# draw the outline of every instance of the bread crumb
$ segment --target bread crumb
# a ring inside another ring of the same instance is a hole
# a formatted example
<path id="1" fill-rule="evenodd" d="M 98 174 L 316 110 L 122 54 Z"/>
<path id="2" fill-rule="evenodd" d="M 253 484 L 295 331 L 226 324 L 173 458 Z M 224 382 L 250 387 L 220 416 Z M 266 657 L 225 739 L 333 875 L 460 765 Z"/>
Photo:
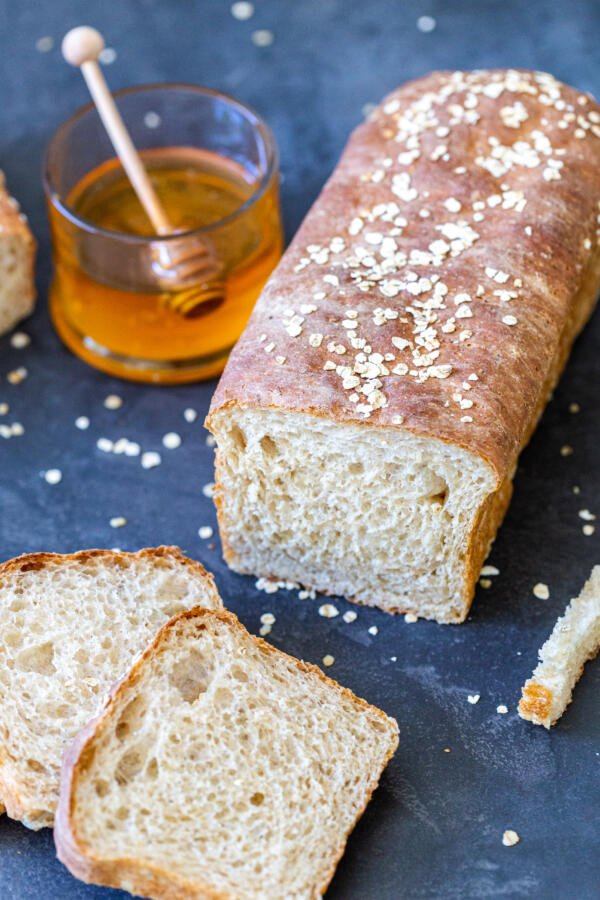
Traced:
<path id="1" fill-rule="evenodd" d="M 55 468 L 48 470 L 44 473 L 44 477 L 47 483 L 51 485 L 55 485 L 59 483 L 62 479 L 62 473 L 60 469 Z"/>
<path id="2" fill-rule="evenodd" d="M 335 661 L 335 659 L 332 655 L 328 654 L 324 656 L 322 661 L 324 666 L 329 667 L 333 665 Z"/>
<path id="3" fill-rule="evenodd" d="M 115 394 L 111 394 L 106 397 L 103 404 L 105 408 L 111 410 L 115 410 L 119 409 L 123 405 L 123 401 L 120 396 Z"/>
<path id="4" fill-rule="evenodd" d="M 215 486 L 214 483 L 208 483 L 203 486 L 202 491 L 203 495 L 208 498 L 212 498 L 214 495 Z"/>
<path id="5" fill-rule="evenodd" d="M 516 845 L 520 841 L 520 837 L 517 832 L 511 829 L 503 831 L 502 840 L 502 845 L 509 847 Z"/>
<path id="6" fill-rule="evenodd" d="M 550 596 L 550 592 L 547 584 L 543 583 L 536 583 L 533 588 L 532 591 L 535 597 L 542 600 L 547 600 Z"/>
<path id="7" fill-rule="evenodd" d="M 508 713 L 508 709 L 506 705 L 502 704 L 499 704 L 496 709 L 497 713 L 503 715 Z"/>
<path id="8" fill-rule="evenodd" d="M 9 383 L 13 385 L 17 385 L 27 378 L 28 372 L 25 367 L 20 367 L 11 371 L 7 375 L 7 379 Z"/>
<path id="9" fill-rule="evenodd" d="M 560 449 L 560 455 L 563 457 L 567 457 L 572 455 L 574 451 L 573 452 L 573 448 L 569 445 L 563 445 Z"/>
<path id="10" fill-rule="evenodd" d="M 122 516 L 117 516 L 111 518 L 109 523 L 112 528 L 119 528 L 125 526 L 127 523 L 127 519 Z"/>
<path id="11" fill-rule="evenodd" d="M 580 404 L 575 402 L 569 404 L 569 412 L 573 414 L 579 413 L 581 409 Z"/>
<path id="12" fill-rule="evenodd" d="M 161 457 L 159 453 L 155 451 L 147 451 L 142 454 L 141 459 L 141 464 L 144 469 L 149 469 L 153 468 L 157 466 L 161 463 Z"/>
<path id="13" fill-rule="evenodd" d="M 254 5 L 250 2 L 245 2 L 245 0 L 238 0 L 238 2 L 234 2 L 231 7 L 231 13 L 234 18 L 240 21 L 245 21 L 251 18 L 254 13 Z"/>
<path id="14" fill-rule="evenodd" d="M 53 49 L 54 45 L 54 38 L 50 36 L 42 36 L 35 41 L 35 47 L 38 52 L 45 53 L 49 52 Z"/>
<path id="15" fill-rule="evenodd" d="M 183 414 L 185 421 L 189 423 L 193 423 L 197 418 L 198 414 L 196 410 L 192 408 L 186 408 Z"/>
<path id="16" fill-rule="evenodd" d="M 209 539 L 213 536 L 213 530 L 211 526 L 201 526 L 198 531 L 199 537 L 204 540 Z"/>
<path id="17" fill-rule="evenodd" d="M 81 430 L 85 430 L 89 427 L 90 423 L 90 419 L 86 416 L 79 416 L 75 421 L 75 427 Z"/>
<path id="18" fill-rule="evenodd" d="M 354 622 L 357 618 L 357 612 L 350 610 L 344 613 L 342 617 L 344 622 L 349 623 Z"/>
<path id="19" fill-rule="evenodd" d="M 270 633 L 272 629 L 272 626 L 268 624 L 264 624 L 260 627 L 259 632 L 260 636 L 264 637 Z"/>
<path id="20" fill-rule="evenodd" d="M 97 440 L 96 445 L 99 450 L 103 452 L 108 453 L 113 451 L 114 445 L 113 441 L 103 437 L 102 437 Z"/>
<path id="21" fill-rule="evenodd" d="M 270 31 L 266 29 L 260 29 L 252 33 L 251 38 L 253 44 L 258 47 L 266 47 L 271 45 L 274 40 L 274 34 Z"/>
<path id="22" fill-rule="evenodd" d="M 212 448 L 216 446 L 216 439 L 213 434 L 209 434 L 206 438 L 205 442 L 208 447 Z"/>
<path id="23" fill-rule="evenodd" d="M 27 347 L 31 342 L 30 336 L 23 332 L 17 331 L 11 336 L 10 341 L 11 346 L 16 349 L 23 349 Z"/>
<path id="24" fill-rule="evenodd" d="M 595 526 L 590 524 L 587 524 L 583 526 L 582 531 L 585 536 L 592 536 L 595 532 Z"/>
<path id="25" fill-rule="evenodd" d="M 492 565 L 484 565 L 481 571 L 481 576 L 496 576 L 500 574 L 499 569 Z"/>
<path id="26" fill-rule="evenodd" d="M 261 624 L 266 625 L 272 626 L 276 622 L 276 618 L 274 614 L 268 612 L 261 615 L 260 620 Z"/>
<path id="27" fill-rule="evenodd" d="M 423 33 L 428 33 L 432 32 L 435 28 L 437 23 L 435 19 L 431 16 L 427 15 L 423 15 L 418 18 L 416 24 L 419 31 Z"/>
<path id="28" fill-rule="evenodd" d="M 418 620 L 418 616 L 413 613 L 409 612 L 408 612 L 404 615 L 404 619 L 406 623 L 412 624 L 417 622 Z"/>
<path id="29" fill-rule="evenodd" d="M 478 703 L 480 699 L 480 694 L 468 694 L 467 699 L 468 703 L 474 705 Z"/>
<path id="30" fill-rule="evenodd" d="M 0 402 L 0 415 L 5 415 L 9 412 L 10 408 L 8 403 L 4 402 Z"/>
<path id="31" fill-rule="evenodd" d="M 451 751 L 451 748 L 445 748 L 444 747 L 443 752 L 448 753 L 452 752 Z"/>
<path id="32" fill-rule="evenodd" d="M 320 606 L 318 611 L 320 616 L 327 618 L 331 618 L 335 617 L 339 615 L 339 611 L 332 603 L 327 603 Z"/>
<path id="33" fill-rule="evenodd" d="M 492 581 L 488 578 L 480 578 L 479 581 L 479 585 L 484 589 L 489 589 L 492 585 Z"/>
<path id="34" fill-rule="evenodd" d="M 174 432 L 169 432 L 163 436 L 162 441 L 164 447 L 168 449 L 177 449 L 181 445 L 182 441 L 180 435 Z"/>
<path id="35" fill-rule="evenodd" d="M 592 513 L 587 509 L 583 509 L 578 512 L 579 517 L 585 521 L 596 521 L 596 515 Z"/>
<path id="36" fill-rule="evenodd" d="M 376 626 L 372 626 L 368 628 L 368 633 L 374 636 L 378 634 L 378 627 Z"/>

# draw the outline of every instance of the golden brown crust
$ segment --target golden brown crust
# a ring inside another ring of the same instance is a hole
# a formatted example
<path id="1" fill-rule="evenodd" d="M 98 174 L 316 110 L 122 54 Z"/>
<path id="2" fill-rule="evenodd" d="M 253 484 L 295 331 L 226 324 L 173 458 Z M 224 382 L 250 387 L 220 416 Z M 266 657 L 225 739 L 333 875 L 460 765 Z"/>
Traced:
<path id="1" fill-rule="evenodd" d="M 26 554 L 6 561 L 0 565 L 0 587 L 4 576 L 21 572 L 38 571 L 53 564 L 62 565 L 69 562 L 81 564 L 98 559 L 116 564 L 122 564 L 126 561 L 136 559 L 167 560 L 181 564 L 204 578 L 210 586 L 214 604 L 222 605 L 212 573 L 207 572 L 200 563 L 185 556 L 177 546 L 160 546 L 156 548 L 145 548 L 136 552 L 114 551 L 102 549 L 89 549 L 67 554 L 44 552 Z M 0 795 L 4 804 L 0 812 L 5 811 L 11 818 L 24 822 L 29 828 L 52 827 L 52 817 L 47 810 L 32 810 L 30 806 L 23 798 L 16 784 L 9 778 L 3 777 L 2 759 L 5 752 L 0 743 Z"/>
<path id="2" fill-rule="evenodd" d="M 28 272 L 27 282 L 29 286 L 29 296 L 22 299 L 28 301 L 29 308 L 26 314 L 30 311 L 35 300 L 35 261 L 36 243 L 24 216 L 20 211 L 18 203 L 7 191 L 3 172 L 0 170 L 0 236 L 14 237 L 22 241 L 26 249 Z"/>
<path id="3" fill-rule="evenodd" d="M 120 888 L 157 900 L 236 900 L 231 894 L 214 891 L 209 885 L 195 885 L 187 882 L 172 871 L 134 859 L 124 858 L 105 860 L 95 855 L 92 848 L 84 844 L 77 832 L 74 809 L 77 781 L 93 754 L 95 740 L 108 727 L 110 715 L 122 696 L 139 681 L 145 663 L 155 652 L 170 629 L 183 619 L 197 619 L 200 626 L 203 619 L 219 619 L 250 638 L 265 655 L 283 657 L 301 672 L 312 674 L 352 702 L 358 709 L 369 712 L 380 720 L 386 729 L 395 728 L 395 734 L 386 756 L 385 765 L 391 759 L 398 745 L 398 729 L 395 720 L 325 675 L 318 667 L 288 655 L 259 638 L 249 634 L 234 614 L 226 610 L 210 610 L 197 607 L 179 613 L 162 627 L 152 642 L 134 663 L 130 670 L 110 691 L 103 710 L 81 731 L 65 754 L 62 767 L 60 795 L 54 832 L 57 856 L 76 877 L 86 882 Z M 369 787 L 363 806 L 332 856 L 330 869 L 325 874 L 316 897 L 324 892 L 344 851 L 348 835 L 364 811 L 379 781 L 377 777 Z"/>
<path id="4" fill-rule="evenodd" d="M 521 716 L 534 722 L 540 722 L 546 720 L 549 716 L 553 700 L 551 691 L 544 685 L 533 682 L 528 682 L 524 687 L 518 709 Z"/>
<path id="5" fill-rule="evenodd" d="M 218 432 L 215 415 L 235 406 L 299 412 L 374 428 L 407 430 L 420 436 L 456 444 L 488 463 L 496 484 L 468 538 L 463 595 L 447 619 L 461 622 L 468 612 L 483 559 L 508 507 L 512 477 L 520 451 L 528 441 L 567 360 L 572 343 L 594 309 L 600 283 L 599 213 L 600 209 L 600 106 L 591 98 L 538 72 L 494 70 L 469 73 L 434 73 L 394 91 L 365 123 L 354 132 L 338 165 L 263 292 L 244 334 L 233 352 L 211 404 L 206 426 Z M 383 406 L 364 411 L 365 397 L 349 398 L 364 375 L 352 367 L 358 357 L 352 334 L 365 339 L 373 352 L 394 354 L 379 379 Z M 366 239 L 368 230 L 393 237 L 402 261 L 384 277 L 371 265 L 356 266 L 357 246 L 376 256 L 382 240 L 372 246 Z M 449 366 L 451 372 L 418 379 L 426 368 L 415 322 L 425 308 L 434 367 Z M 427 251 L 441 235 L 451 245 L 448 223 L 461 233 L 457 253 L 442 251 L 442 258 L 426 265 L 413 253 Z M 366 212 L 394 200 L 406 225 L 391 230 L 389 221 L 368 219 Z M 219 506 L 219 469 L 217 453 L 216 500 L 225 558 L 237 568 L 235 547 L 229 546 L 227 520 Z M 429 290 L 412 293 L 410 278 L 430 278 Z M 404 286 L 388 299 L 381 287 L 394 279 Z M 445 285 L 440 304 L 431 303 L 436 278 Z M 398 361 L 414 367 L 413 374 L 393 374 Z M 417 134 L 416 158 L 396 163 L 414 143 Z M 396 196 L 392 189 L 394 174 L 406 179 Z M 376 309 L 387 308 L 399 317 L 388 322 Z M 412 342 L 412 349 L 392 344 L 392 337 Z M 347 387 L 337 366 L 350 366 Z M 355 216 L 362 222 L 357 234 L 349 226 Z M 310 335 L 323 335 L 319 346 L 311 346 Z M 314 309 L 298 317 L 302 303 Z"/>

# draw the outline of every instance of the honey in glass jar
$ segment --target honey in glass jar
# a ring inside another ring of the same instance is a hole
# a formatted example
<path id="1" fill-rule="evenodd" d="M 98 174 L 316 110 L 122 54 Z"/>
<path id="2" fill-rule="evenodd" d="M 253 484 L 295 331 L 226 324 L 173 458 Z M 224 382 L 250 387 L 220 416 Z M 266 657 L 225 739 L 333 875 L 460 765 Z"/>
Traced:
<path id="1" fill-rule="evenodd" d="M 118 160 L 111 153 L 94 108 L 88 107 L 64 124 L 53 140 L 47 157 L 46 182 L 54 250 L 54 277 L 50 294 L 51 313 L 57 331 L 66 344 L 87 362 L 110 373 L 142 381 L 173 383 L 209 377 L 219 372 L 244 327 L 258 295 L 282 252 L 276 152 L 269 130 L 256 115 L 236 101 L 206 89 L 181 86 L 134 89 L 117 94 L 117 102 L 175 234 L 157 237 Z M 156 259 L 187 239 L 209 247 L 215 270 L 193 284 L 166 283 L 157 274 Z M 185 314 L 178 294 L 183 291 L 202 300 Z"/>

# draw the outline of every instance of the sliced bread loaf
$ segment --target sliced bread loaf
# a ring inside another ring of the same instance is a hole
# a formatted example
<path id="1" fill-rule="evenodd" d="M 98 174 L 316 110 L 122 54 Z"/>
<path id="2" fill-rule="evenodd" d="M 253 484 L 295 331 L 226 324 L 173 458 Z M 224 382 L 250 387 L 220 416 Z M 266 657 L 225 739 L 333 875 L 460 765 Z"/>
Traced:
<path id="1" fill-rule="evenodd" d="M 119 887 L 150 898 L 198 898 L 282 900 L 319 897 L 326 889 L 345 846 L 347 836 L 365 807 L 399 741 L 396 722 L 323 675 L 319 669 L 294 659 L 249 634 L 231 613 L 196 609 L 172 618 L 114 691 L 101 715 L 84 729 L 65 756 L 55 834 L 58 857 L 83 881 Z"/>
<path id="2" fill-rule="evenodd" d="M 70 555 L 40 553 L 20 557 L 0 565 L 0 794 L 8 815 L 35 829 L 53 824 L 63 752 L 84 724 L 98 711 L 109 687 L 127 671 L 135 654 L 140 653 L 162 625 L 176 612 L 201 604 L 214 608 L 222 606 L 212 577 L 197 563 L 184 557 L 177 548 L 162 547 L 133 554 L 98 550 L 84 551 Z"/>
<path id="3" fill-rule="evenodd" d="M 549 728 L 561 717 L 571 700 L 574 687 L 583 671 L 585 663 L 600 652 L 600 566 L 595 566 L 577 599 L 572 599 L 563 616 L 558 619 L 550 636 L 539 651 L 539 662 L 531 677 L 524 685 L 519 706 L 520 717 Z"/>
<path id="4" fill-rule="evenodd" d="M 32 312 L 35 300 L 34 268 L 35 242 L 25 219 L 20 212 L 18 202 L 7 193 L 3 174 L 0 170 L 0 335 L 9 330 L 18 322 Z"/>

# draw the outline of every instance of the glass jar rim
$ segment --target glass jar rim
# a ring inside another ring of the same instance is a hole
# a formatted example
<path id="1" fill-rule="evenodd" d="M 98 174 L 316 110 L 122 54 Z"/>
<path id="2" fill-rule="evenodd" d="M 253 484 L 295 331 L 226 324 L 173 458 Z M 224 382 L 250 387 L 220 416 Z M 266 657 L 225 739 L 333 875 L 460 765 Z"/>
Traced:
<path id="1" fill-rule="evenodd" d="M 80 107 L 56 128 L 45 151 L 43 165 L 43 184 L 47 197 L 56 209 L 76 227 L 86 232 L 137 244 L 143 244 L 159 242 L 166 243 L 175 239 L 211 233 L 229 224 L 247 212 L 264 194 L 277 171 L 279 159 L 277 147 L 273 133 L 263 117 L 249 105 L 227 93 L 207 86 L 183 82 L 165 82 L 129 86 L 110 93 L 115 98 L 137 93 L 142 94 L 161 90 L 186 91 L 223 100 L 235 107 L 250 121 L 256 133 L 260 135 L 265 149 L 266 167 L 250 196 L 232 212 L 217 220 L 190 230 L 164 235 L 138 235 L 105 228 L 78 215 L 62 198 L 53 185 L 50 173 L 50 156 L 56 140 L 70 127 L 96 108 L 94 102 L 89 102 Z"/>

